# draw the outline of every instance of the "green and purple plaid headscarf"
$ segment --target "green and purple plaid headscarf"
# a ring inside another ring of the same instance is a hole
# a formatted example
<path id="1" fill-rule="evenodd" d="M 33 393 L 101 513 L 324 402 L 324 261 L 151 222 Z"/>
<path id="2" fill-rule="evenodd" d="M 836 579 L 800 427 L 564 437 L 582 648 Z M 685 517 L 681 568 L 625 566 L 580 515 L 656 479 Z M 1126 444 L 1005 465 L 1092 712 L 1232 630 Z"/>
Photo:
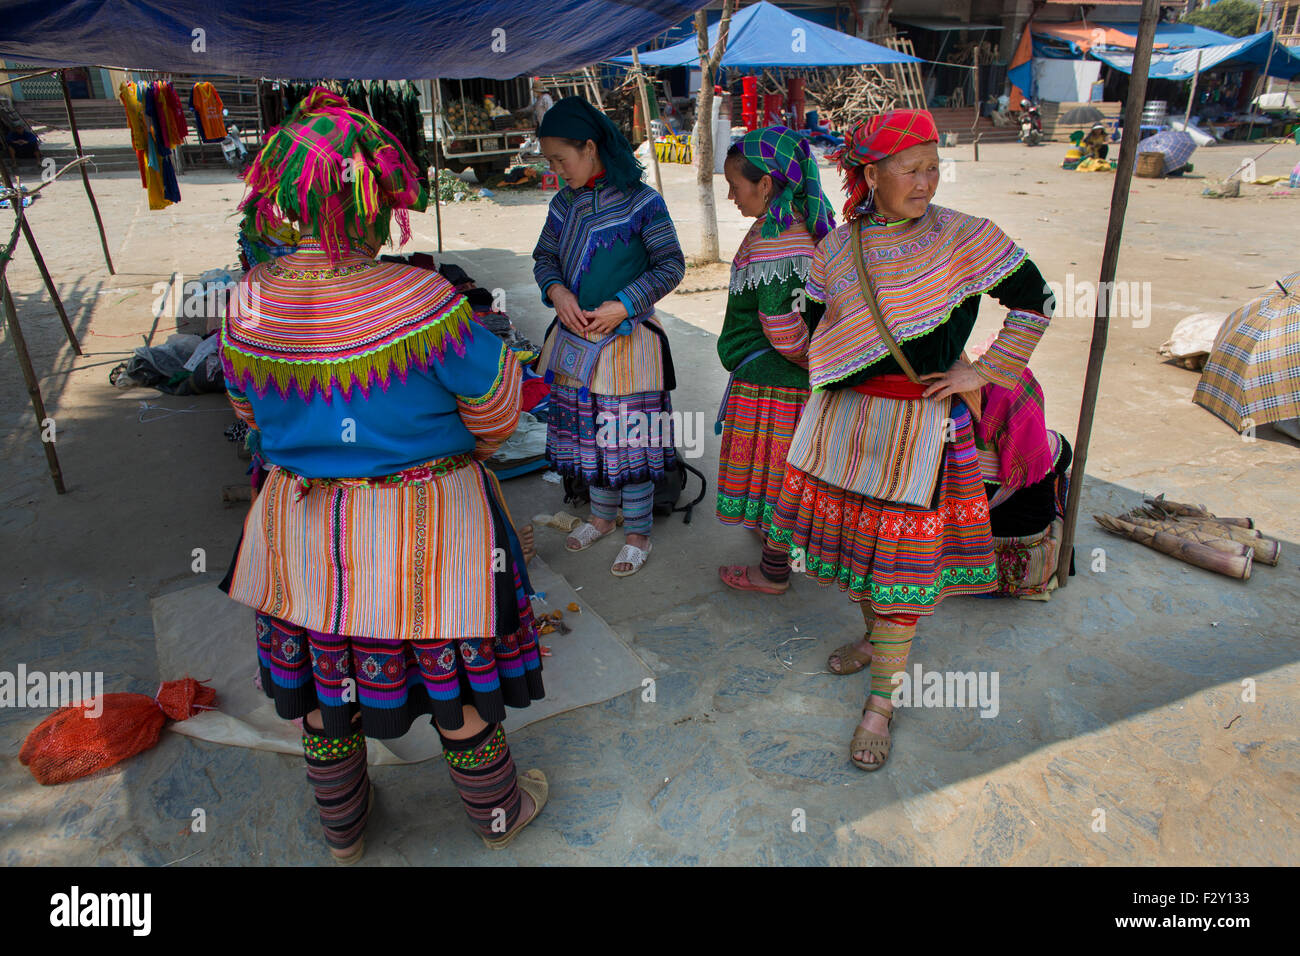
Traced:
<path id="1" fill-rule="evenodd" d="M 756 167 L 771 175 L 778 190 L 771 203 L 761 233 L 764 238 L 774 238 L 791 225 L 796 211 L 802 218 L 815 242 L 819 242 L 835 225 L 831 206 L 821 187 L 818 168 L 807 141 L 784 126 L 771 126 L 749 132 L 739 142 L 742 155 Z"/>

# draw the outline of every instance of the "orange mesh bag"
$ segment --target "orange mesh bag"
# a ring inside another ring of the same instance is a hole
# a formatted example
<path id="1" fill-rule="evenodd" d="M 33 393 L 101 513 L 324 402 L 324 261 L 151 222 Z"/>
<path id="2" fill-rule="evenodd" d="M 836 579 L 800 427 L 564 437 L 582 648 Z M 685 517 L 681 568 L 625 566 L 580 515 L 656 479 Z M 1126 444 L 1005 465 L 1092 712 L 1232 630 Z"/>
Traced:
<path id="1" fill-rule="evenodd" d="M 132 693 L 113 693 L 102 695 L 102 712 L 95 718 L 85 713 L 90 701 L 58 709 L 29 733 L 20 751 L 21 764 L 28 766 L 39 783 L 46 785 L 63 783 L 96 773 L 157 744 L 166 719 L 184 720 L 201 710 L 215 709 L 216 690 L 187 677 L 162 684 L 156 697 Z"/>

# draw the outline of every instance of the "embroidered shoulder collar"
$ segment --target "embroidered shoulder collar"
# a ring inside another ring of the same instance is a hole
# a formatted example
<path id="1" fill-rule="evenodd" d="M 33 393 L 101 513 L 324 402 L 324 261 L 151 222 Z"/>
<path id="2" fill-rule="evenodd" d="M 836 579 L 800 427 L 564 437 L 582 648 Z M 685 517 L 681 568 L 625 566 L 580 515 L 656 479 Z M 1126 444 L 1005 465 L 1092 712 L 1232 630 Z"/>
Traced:
<path id="1" fill-rule="evenodd" d="M 761 232 L 764 217 L 760 217 L 752 226 L 740 245 L 733 260 L 729 285 L 729 292 L 740 293 L 751 287 L 775 281 L 784 282 L 795 276 L 806 283 L 811 267 L 816 245 L 802 220 L 796 220 L 778 236 L 770 239 L 762 237 Z"/>
<path id="2" fill-rule="evenodd" d="M 898 224 L 873 227 L 868 233 L 865 261 L 881 312 L 895 340 L 901 343 L 923 336 L 944 323 L 962 302 L 995 286 L 1026 262 L 1026 253 L 990 221 L 931 204 L 924 216 Z M 811 387 L 822 388 L 862 370 L 890 354 L 880 337 L 860 288 L 851 242 L 851 224 L 845 224 L 828 234 L 820 249 L 825 265 L 822 291 L 827 305 L 827 317 L 814 332 L 808 353 Z"/>
<path id="3" fill-rule="evenodd" d="M 252 268 L 239 285 L 234 308 L 222 323 L 223 364 L 229 381 L 262 395 L 272 386 L 285 398 L 295 390 L 306 400 L 318 390 L 328 402 L 337 387 L 348 400 L 355 385 L 366 395 L 375 382 L 386 390 L 394 372 L 403 382 L 412 364 L 426 370 L 433 361 L 444 361 L 448 347 L 463 355 L 466 339 L 471 335 L 469 303 L 439 273 L 401 264 L 378 262 L 361 254 L 346 257 L 332 268 L 322 254 L 307 249 Z"/>

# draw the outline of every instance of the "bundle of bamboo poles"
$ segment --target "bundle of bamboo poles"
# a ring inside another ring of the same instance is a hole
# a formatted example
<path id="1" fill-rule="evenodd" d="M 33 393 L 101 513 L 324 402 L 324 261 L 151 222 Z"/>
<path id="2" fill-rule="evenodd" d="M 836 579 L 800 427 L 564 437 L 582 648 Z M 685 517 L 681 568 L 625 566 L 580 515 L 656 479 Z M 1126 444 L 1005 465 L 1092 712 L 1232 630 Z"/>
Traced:
<path id="1" fill-rule="evenodd" d="M 1258 561 L 1276 567 L 1280 556 L 1280 542 L 1263 536 L 1256 528 L 1253 518 L 1218 517 L 1199 505 L 1190 505 L 1166 499 L 1163 494 L 1153 498 L 1144 499 L 1144 506 L 1120 515 L 1094 515 L 1094 519 L 1107 530 L 1199 567 L 1242 580 L 1249 579 L 1253 563 Z"/>
<path id="2" fill-rule="evenodd" d="M 859 67 L 814 71 L 808 75 L 805 86 L 805 95 L 809 104 L 818 108 L 820 122 L 832 129 L 844 131 L 849 130 L 870 116 L 893 108 L 903 100 L 897 81 L 887 78 L 877 67 L 863 66 Z"/>

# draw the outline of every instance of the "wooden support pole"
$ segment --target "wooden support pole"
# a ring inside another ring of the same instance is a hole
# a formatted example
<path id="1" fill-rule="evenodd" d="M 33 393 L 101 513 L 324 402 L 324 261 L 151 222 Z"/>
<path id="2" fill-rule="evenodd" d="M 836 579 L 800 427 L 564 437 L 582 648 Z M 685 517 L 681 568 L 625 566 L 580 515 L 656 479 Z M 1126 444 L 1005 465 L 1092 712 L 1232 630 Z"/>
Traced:
<path id="1" fill-rule="evenodd" d="M 979 145 L 980 135 L 978 129 L 981 111 L 979 75 L 979 47 L 978 43 L 972 48 L 973 62 L 973 83 L 974 117 L 972 128 L 974 151 L 974 161 L 979 162 Z"/>
<path id="2" fill-rule="evenodd" d="M 1193 108 L 1202 60 L 1203 50 L 1197 50 L 1197 61 L 1191 85 L 1187 107 L 1185 112 L 1184 123 L 1184 132 L 1190 122 L 1190 115 Z"/>
<path id="3" fill-rule="evenodd" d="M 35 416 L 37 429 L 43 433 L 47 417 L 38 382 L 18 319 L 17 313 L 6 279 L 0 277 L 0 296 L 2 296 L 7 328 L 15 349 Z M 42 440 L 51 478 L 58 494 L 66 494 L 66 489 L 53 441 Z"/>
<path id="4" fill-rule="evenodd" d="M 83 352 L 54 282 L 40 251 L 25 215 L 20 213 L 19 218 L 22 233 L 32 253 L 52 303 L 65 331 L 70 344 L 77 355 L 82 355 Z M 0 179 L 8 190 L 14 190 L 15 181 L 11 177 L 5 159 L 0 155 Z M 15 196 L 14 201 L 18 210 L 22 209 L 22 196 Z"/>
<path id="5" fill-rule="evenodd" d="M 116 274 L 112 261 L 101 216 L 90 184 L 85 164 L 79 166 L 83 184 L 93 212 L 108 270 L 111 276 Z M 79 158 L 84 155 L 80 140 L 65 71 L 59 74 L 67 114 L 76 152 Z"/>
<path id="6" fill-rule="evenodd" d="M 1110 302 L 1130 190 L 1135 165 L 1141 115 L 1145 98 L 1156 24 L 1159 12 L 1159 0 L 1143 0 L 1125 114 L 1124 128 L 1111 202 L 1110 214 L 1101 264 L 1099 290 L 1107 290 L 1097 295 L 1095 319 L 1073 455 L 1072 468 L 1057 575 L 1058 586 L 1063 588 L 1067 585 L 1082 489 L 1086 476 L 1087 458 L 1108 334 Z"/>
<path id="7" fill-rule="evenodd" d="M 1247 143 L 1252 140 L 1256 111 L 1255 101 L 1268 87 L 1268 73 L 1277 43 L 1277 32 L 1272 30 L 1272 38 L 1264 69 L 1258 81 L 1255 94 L 1247 105 L 1250 110 L 1251 119 L 1248 125 Z"/>
<path id="8" fill-rule="evenodd" d="M 438 249 L 440 255 L 443 251 L 442 225 L 441 218 L 441 206 L 438 196 L 440 188 L 440 173 L 441 169 L 440 154 L 443 148 L 441 123 L 442 105 L 440 79 L 434 78 L 432 82 L 434 107 L 433 124 L 433 134 L 434 182 L 431 184 L 435 209 Z"/>
<path id="9" fill-rule="evenodd" d="M 651 120 L 648 95 L 646 89 L 646 78 L 641 68 L 637 49 L 633 47 L 631 51 L 636 78 L 639 97 L 645 124 L 650 155 L 650 161 L 655 180 L 656 191 L 663 195 L 663 188 Z M 712 116 L 708 119 L 712 123 Z"/>
<path id="10" fill-rule="evenodd" d="M 600 85 L 594 71 L 591 67 L 584 67 L 583 70 L 588 82 L 589 89 L 594 99 L 596 107 L 603 112 L 604 111 L 603 100 L 600 91 Z"/>

